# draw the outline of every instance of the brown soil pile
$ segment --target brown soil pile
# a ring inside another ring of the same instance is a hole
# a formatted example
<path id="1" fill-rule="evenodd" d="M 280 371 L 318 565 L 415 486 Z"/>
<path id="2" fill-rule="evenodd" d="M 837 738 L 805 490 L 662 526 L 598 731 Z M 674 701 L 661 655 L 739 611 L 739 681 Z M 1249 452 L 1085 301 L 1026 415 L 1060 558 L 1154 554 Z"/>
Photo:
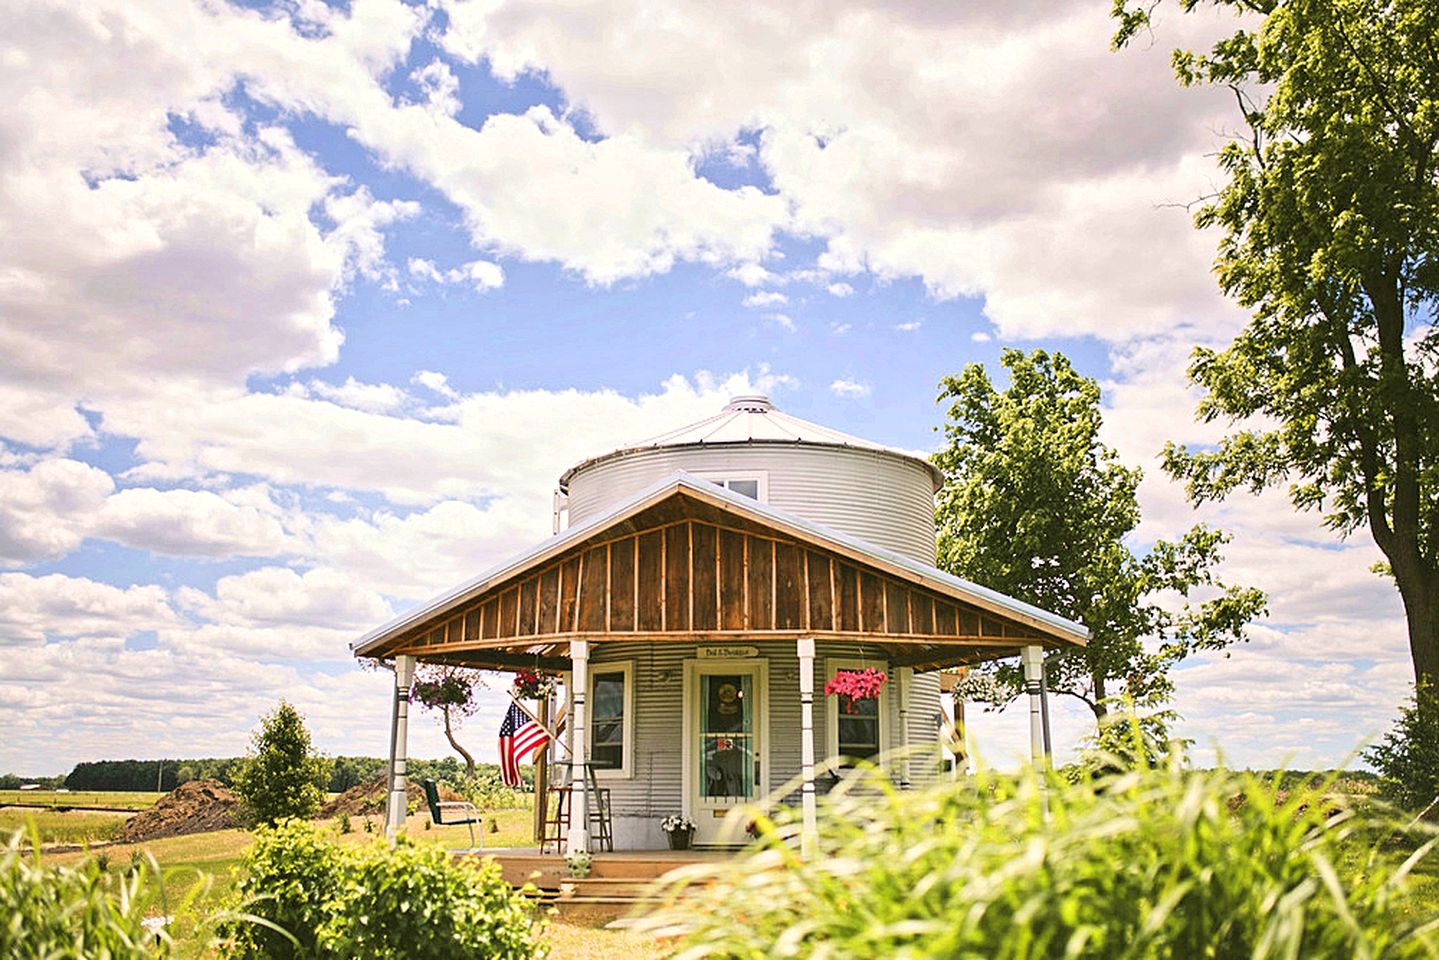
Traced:
<path id="1" fill-rule="evenodd" d="M 322 818 L 336 817 L 343 814 L 353 816 L 382 815 L 386 800 L 386 774 L 380 773 L 348 790 L 326 803 L 317 815 Z M 411 806 L 418 806 L 422 811 L 427 807 L 423 787 L 412 779 L 407 784 L 407 796 Z M 465 800 L 463 796 L 441 785 L 439 791 L 441 801 Z"/>
<path id="2" fill-rule="evenodd" d="M 122 825 L 118 837 L 119 842 L 126 843 L 239 827 L 238 800 L 229 787 L 216 780 L 194 780 L 183 784 L 161 799 L 152 807 L 133 816 Z"/>

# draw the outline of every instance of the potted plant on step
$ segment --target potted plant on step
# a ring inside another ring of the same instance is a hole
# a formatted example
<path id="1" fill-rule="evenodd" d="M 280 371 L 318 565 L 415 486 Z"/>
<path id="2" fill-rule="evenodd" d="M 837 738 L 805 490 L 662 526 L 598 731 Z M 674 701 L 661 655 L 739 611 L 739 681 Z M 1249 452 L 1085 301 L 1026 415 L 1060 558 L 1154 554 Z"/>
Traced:
<path id="1" fill-rule="evenodd" d="M 679 814 L 665 817 L 661 823 L 661 829 L 666 833 L 670 850 L 684 850 L 690 848 L 694 832 L 696 828 L 694 822 L 687 817 Z"/>

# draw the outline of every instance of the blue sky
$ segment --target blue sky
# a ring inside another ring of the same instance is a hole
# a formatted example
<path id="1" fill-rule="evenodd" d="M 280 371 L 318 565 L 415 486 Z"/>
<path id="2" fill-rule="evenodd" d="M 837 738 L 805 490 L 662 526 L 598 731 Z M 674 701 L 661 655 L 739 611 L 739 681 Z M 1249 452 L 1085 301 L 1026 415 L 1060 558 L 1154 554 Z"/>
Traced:
<path id="1" fill-rule="evenodd" d="M 1215 428 L 1194 423 L 1182 368 L 1195 343 L 1222 344 L 1242 320 L 1208 276 L 1214 245 L 1173 204 L 1205 192 L 1228 103 L 1169 80 L 1166 51 L 1229 27 L 1201 16 L 1161 21 L 1154 49 L 1109 54 L 1107 3 L 1059 3 L 1038 19 L 998 1 L 929 13 L 861 3 L 731 8 L 673 0 L 658 17 L 645 4 L 366 0 L 225 6 L 178 0 L 82 5 L 34 0 L 0 45 L 0 75 L 18 96 L 0 114 L 0 354 L 0 698 L 10 706 L 0 770 L 52 774 L 88 758 L 236 754 L 260 714 L 283 695 L 302 707 L 327 752 L 380 754 L 387 744 L 384 679 L 349 662 L 347 643 L 384 619 L 549 533 L 549 490 L 570 462 L 711 414 L 735 391 L 764 389 L 789 413 L 912 451 L 936 446 L 938 379 L 1011 346 L 1060 350 L 1105 385 L 1108 440 L 1147 472 L 1139 544 L 1207 519 L 1235 532 L 1225 576 L 1270 590 L 1274 613 L 1242 650 L 1183 669 L 1176 703 L 1190 738 L 1240 764 L 1337 764 L 1385 724 L 1410 679 L 1397 601 L 1367 569 L 1376 555 L 1363 536 L 1341 545 L 1277 498 L 1236 501 L 1195 514 L 1153 460 L 1165 441 L 1214 442 Z M 1001 761 L 1024 751 L 1022 718 L 1000 714 L 974 723 L 981 751 Z M 488 757 L 500 700 L 490 693 L 469 738 Z M 1084 733 L 1084 717 L 1059 705 L 1062 744 Z M 438 730 L 419 724 L 416 753 L 444 753 Z"/>

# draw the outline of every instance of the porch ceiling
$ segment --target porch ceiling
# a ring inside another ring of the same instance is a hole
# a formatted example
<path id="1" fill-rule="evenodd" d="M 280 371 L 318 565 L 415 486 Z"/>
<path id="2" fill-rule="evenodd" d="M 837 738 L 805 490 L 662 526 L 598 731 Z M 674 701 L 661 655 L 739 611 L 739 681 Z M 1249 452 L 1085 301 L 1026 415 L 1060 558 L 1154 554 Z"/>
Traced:
<path id="1" fill-rule="evenodd" d="M 1083 645 L 1088 635 L 1081 626 L 951 577 L 942 571 L 836 534 L 687 475 L 679 474 L 598 521 L 547 542 L 511 564 L 375 631 L 355 645 L 356 656 L 387 658 L 404 653 L 425 661 L 505 669 L 566 669 L 569 640 L 734 643 L 810 636 L 861 642 L 889 649 L 892 663 L 927 670 L 1013 656 L 1025 645 Z"/>

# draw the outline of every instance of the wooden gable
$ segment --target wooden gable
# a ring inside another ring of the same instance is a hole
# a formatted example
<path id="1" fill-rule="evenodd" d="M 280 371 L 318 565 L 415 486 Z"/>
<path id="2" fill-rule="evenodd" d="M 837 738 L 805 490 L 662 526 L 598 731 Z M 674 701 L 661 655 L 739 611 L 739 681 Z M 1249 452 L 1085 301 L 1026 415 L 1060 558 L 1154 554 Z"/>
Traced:
<path id="1" fill-rule="evenodd" d="M 1061 642 L 1036 626 L 918 584 L 904 576 L 806 540 L 682 490 L 566 549 L 562 553 L 487 586 L 478 596 L 394 636 L 371 656 L 403 655 L 499 667 L 529 665 L 562 667 L 570 639 L 674 641 L 843 637 L 890 646 L 892 663 L 927 668 L 1013 655 L 1019 646 Z"/>

